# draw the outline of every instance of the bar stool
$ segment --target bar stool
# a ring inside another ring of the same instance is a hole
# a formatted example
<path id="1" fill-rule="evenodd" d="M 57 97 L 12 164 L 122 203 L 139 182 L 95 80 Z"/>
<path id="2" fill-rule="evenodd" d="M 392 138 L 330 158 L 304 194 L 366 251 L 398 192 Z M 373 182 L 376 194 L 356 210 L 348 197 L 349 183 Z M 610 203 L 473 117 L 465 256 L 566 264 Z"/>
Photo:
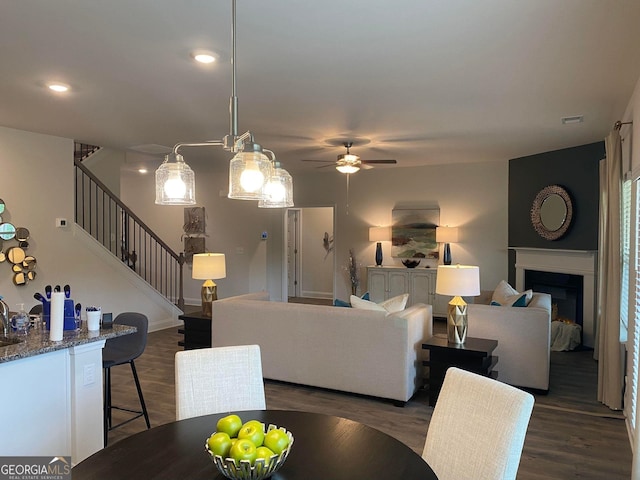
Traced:
<path id="1" fill-rule="evenodd" d="M 144 416 L 147 428 L 150 429 L 150 423 L 134 361 L 143 353 L 146 346 L 148 323 L 147 317 L 140 313 L 126 312 L 118 315 L 114 320 L 114 324 L 133 326 L 137 328 L 136 333 L 108 339 L 103 350 L 104 388 L 104 445 L 107 446 L 109 431 Z M 131 368 L 142 410 L 136 410 L 112 405 L 111 398 L 111 367 L 129 363 Z M 112 425 L 112 409 L 116 409 L 136 414 L 136 415 L 116 425 Z"/>

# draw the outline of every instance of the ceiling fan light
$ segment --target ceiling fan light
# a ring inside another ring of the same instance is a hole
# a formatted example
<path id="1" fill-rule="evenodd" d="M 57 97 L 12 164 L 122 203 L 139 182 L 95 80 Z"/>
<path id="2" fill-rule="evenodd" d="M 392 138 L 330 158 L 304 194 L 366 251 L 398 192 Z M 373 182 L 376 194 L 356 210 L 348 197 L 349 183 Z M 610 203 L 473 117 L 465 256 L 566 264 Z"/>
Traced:
<path id="1" fill-rule="evenodd" d="M 156 197 L 155 204 L 162 205 L 192 205 L 196 204 L 195 197 L 195 178 L 193 170 L 185 163 L 182 155 L 173 153 L 165 156 L 165 160 L 155 172 Z M 175 158 L 175 162 L 169 162 L 171 156 Z"/>
<path id="2" fill-rule="evenodd" d="M 263 189 L 266 179 L 270 178 L 272 174 L 272 163 L 264 153 L 257 151 L 242 151 L 236 154 L 230 162 L 229 171 L 229 189 L 228 198 L 232 199 L 251 200 L 260 200 L 263 196 Z"/>
<path id="3" fill-rule="evenodd" d="M 345 163 L 347 164 L 340 164 L 336 165 L 336 170 L 337 170 L 342 173 L 347 174 L 351 174 L 355 173 L 359 171 L 360 167 L 356 165 Z"/>
<path id="4" fill-rule="evenodd" d="M 265 185 L 263 192 L 263 197 L 259 202 L 258 207 L 263 208 L 286 208 L 294 206 L 293 199 L 293 183 L 291 175 L 284 169 L 279 167 L 279 162 L 276 162 L 276 165 L 271 176 Z"/>

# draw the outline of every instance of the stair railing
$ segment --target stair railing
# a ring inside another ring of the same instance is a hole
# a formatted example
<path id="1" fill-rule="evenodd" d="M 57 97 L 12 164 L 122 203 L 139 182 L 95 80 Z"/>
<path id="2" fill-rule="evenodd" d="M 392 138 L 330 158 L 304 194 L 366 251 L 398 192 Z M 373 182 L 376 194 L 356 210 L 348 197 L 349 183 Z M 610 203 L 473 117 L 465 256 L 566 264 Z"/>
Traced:
<path id="1" fill-rule="evenodd" d="M 183 253 L 176 253 L 161 239 L 79 160 L 74 158 L 75 172 L 75 222 L 159 292 L 183 310 L 184 306 L 183 287 L 183 269 L 185 258 Z"/>

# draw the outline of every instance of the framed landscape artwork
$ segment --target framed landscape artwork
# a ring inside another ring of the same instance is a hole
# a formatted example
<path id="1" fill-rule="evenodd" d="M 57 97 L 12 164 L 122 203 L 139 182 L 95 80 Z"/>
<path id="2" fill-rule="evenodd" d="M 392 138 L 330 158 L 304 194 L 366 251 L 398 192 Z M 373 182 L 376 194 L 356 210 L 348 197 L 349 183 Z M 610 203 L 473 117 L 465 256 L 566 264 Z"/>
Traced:
<path id="1" fill-rule="evenodd" d="M 439 209 L 394 209 L 392 212 L 392 248 L 391 253 L 392 257 L 401 258 L 424 258 L 437 259 L 439 256 L 439 251 L 435 236 L 436 228 L 439 223 Z"/>

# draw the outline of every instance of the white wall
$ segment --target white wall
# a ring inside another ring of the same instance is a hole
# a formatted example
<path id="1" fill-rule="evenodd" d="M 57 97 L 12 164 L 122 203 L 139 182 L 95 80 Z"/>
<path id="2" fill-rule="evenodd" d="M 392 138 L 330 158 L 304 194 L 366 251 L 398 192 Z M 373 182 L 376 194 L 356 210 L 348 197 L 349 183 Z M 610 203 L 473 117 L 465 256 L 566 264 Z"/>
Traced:
<path id="1" fill-rule="evenodd" d="M 2 166 L 3 173 L 0 177 L 0 194 L 7 206 L 2 221 L 9 221 L 30 230 L 28 254 L 37 258 L 36 279 L 24 286 L 15 286 L 12 281 L 11 265 L 7 262 L 0 263 L 0 293 L 13 310 L 17 303 L 24 303 L 27 309 L 38 303 L 33 297 L 35 292 L 44 293 L 44 285 L 68 284 L 72 287 L 71 298 L 84 306 L 93 304 L 102 306 L 103 312 L 113 312 L 114 316 L 124 311 L 135 311 L 143 313 L 149 317 L 151 330 L 177 324 L 174 309 L 145 289 L 141 289 L 132 279 L 120 272 L 129 270 L 122 265 L 112 266 L 104 263 L 102 251 L 89 244 L 85 235 L 76 233 L 74 226 L 74 185 L 73 140 L 0 127 L 0 149 L 3 153 Z M 56 217 L 65 217 L 71 226 L 64 228 L 55 228 Z M 3 250 L 15 242 L 4 242 Z"/>

